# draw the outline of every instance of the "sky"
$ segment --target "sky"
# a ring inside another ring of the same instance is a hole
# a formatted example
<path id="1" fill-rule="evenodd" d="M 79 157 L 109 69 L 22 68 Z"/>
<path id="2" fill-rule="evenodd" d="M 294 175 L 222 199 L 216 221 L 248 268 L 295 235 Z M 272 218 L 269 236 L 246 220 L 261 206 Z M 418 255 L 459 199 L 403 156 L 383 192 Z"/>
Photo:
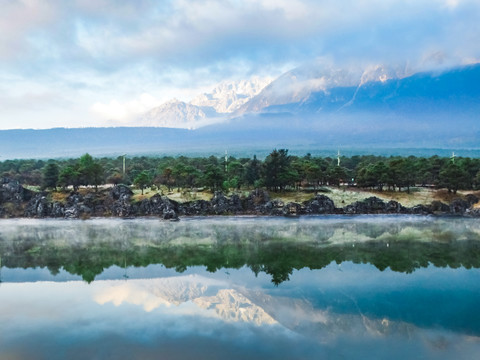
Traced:
<path id="1" fill-rule="evenodd" d="M 0 0 L 0 129 L 107 126 L 115 124 L 134 125 L 136 118 L 148 110 L 173 98 L 188 101 L 200 93 L 209 91 L 222 81 L 247 79 L 254 76 L 274 78 L 289 70 L 316 59 L 327 59 L 341 66 L 408 63 L 411 68 L 425 70 L 456 66 L 480 61 L 480 0 L 188 0 L 155 1 L 151 0 Z"/>

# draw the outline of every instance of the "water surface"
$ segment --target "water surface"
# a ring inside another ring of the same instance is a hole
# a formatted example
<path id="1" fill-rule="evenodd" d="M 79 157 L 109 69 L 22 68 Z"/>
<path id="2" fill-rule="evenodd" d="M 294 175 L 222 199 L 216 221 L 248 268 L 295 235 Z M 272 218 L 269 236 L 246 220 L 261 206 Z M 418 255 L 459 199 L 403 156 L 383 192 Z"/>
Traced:
<path id="1" fill-rule="evenodd" d="M 318 216 L 295 219 L 239 217 L 202 218 L 186 219 L 176 223 L 147 219 L 126 220 L 100 219 L 85 221 L 46 220 L 1 220 L 0 227 L 1 282 L 0 287 L 0 358 L 13 359 L 160 359 L 246 359 L 265 358 L 286 359 L 357 358 L 422 359 L 471 359 L 480 356 L 480 224 L 476 219 L 391 216 Z"/>

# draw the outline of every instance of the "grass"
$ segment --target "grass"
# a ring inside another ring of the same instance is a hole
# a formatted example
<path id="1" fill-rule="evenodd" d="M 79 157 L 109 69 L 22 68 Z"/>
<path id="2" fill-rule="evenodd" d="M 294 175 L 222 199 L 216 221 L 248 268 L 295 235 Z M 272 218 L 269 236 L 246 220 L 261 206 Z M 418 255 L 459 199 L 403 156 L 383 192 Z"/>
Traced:
<path id="1" fill-rule="evenodd" d="M 52 201 L 63 203 L 63 204 L 66 203 L 67 198 L 70 194 L 67 192 L 58 191 L 54 191 L 50 193 L 50 194 Z"/>
<path id="2" fill-rule="evenodd" d="M 398 202 L 407 207 L 411 207 L 419 204 L 426 205 L 430 204 L 434 201 L 441 201 L 448 204 L 455 198 L 463 198 L 468 194 L 473 194 L 480 198 L 480 191 L 458 191 L 456 195 L 443 189 L 437 190 L 425 188 L 411 188 L 409 194 L 405 191 L 378 191 L 366 190 L 355 188 L 342 187 L 338 188 L 334 187 L 326 187 L 326 191 L 318 192 L 318 194 L 322 194 L 332 199 L 337 207 L 343 207 L 357 201 L 361 201 L 373 196 L 375 196 L 387 202 L 393 200 Z M 278 193 L 271 192 L 269 197 L 279 199 L 285 202 L 300 202 L 307 201 L 313 198 L 316 194 L 309 192 L 299 192 L 289 191 Z M 480 207 L 480 202 L 475 206 Z"/>
<path id="3" fill-rule="evenodd" d="M 343 207 L 358 201 L 362 201 L 370 197 L 375 196 L 385 201 L 395 200 L 407 207 L 411 207 L 420 204 L 426 205 L 430 204 L 434 201 L 441 201 L 448 204 L 455 198 L 464 198 L 468 194 L 473 194 L 480 198 L 480 191 L 458 191 L 457 194 L 449 193 L 444 189 L 439 190 L 424 188 L 411 188 L 410 193 L 394 191 L 381 191 L 344 187 L 323 187 L 317 194 L 322 194 L 332 199 L 337 207 Z M 165 187 L 159 188 L 150 188 L 144 189 L 143 196 L 140 189 L 131 188 L 134 194 L 132 198 L 135 202 L 150 198 L 156 194 L 165 195 L 170 199 L 181 203 L 198 200 L 211 200 L 213 196 L 212 192 L 208 190 L 173 189 L 170 191 Z M 282 192 L 269 192 L 271 199 L 279 199 L 285 203 L 292 202 L 300 203 L 311 200 L 315 195 L 314 191 L 286 191 Z M 64 203 L 69 194 L 68 192 L 51 192 L 52 200 Z M 94 188 L 82 188 L 78 191 L 83 195 L 94 192 Z M 234 192 L 242 197 L 246 197 L 251 192 L 248 190 L 243 190 Z M 480 208 L 480 203 L 476 203 L 475 207 Z M 232 193 L 225 195 L 230 196 Z M 102 192 L 99 188 L 99 193 Z"/>

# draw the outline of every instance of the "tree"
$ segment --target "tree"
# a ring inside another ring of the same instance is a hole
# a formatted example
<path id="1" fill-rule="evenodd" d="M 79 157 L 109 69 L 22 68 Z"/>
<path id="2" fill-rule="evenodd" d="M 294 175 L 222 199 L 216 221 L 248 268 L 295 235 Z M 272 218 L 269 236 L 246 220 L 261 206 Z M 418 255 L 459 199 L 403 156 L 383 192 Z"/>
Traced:
<path id="1" fill-rule="evenodd" d="M 452 192 L 455 194 L 457 190 L 463 187 L 464 189 L 469 183 L 469 177 L 468 173 L 464 170 L 456 163 L 450 162 L 440 171 L 439 178 L 439 185 L 447 188 L 448 192 Z"/>
<path id="2" fill-rule="evenodd" d="M 224 174 L 225 174 L 223 170 L 220 166 L 212 164 L 209 164 L 206 169 L 204 176 L 204 182 L 206 186 L 208 186 L 211 190 L 213 192 L 217 190 L 222 188 L 223 183 L 225 179 Z"/>
<path id="3" fill-rule="evenodd" d="M 269 154 L 265 160 L 264 167 L 265 165 L 265 184 L 269 189 L 276 190 L 282 190 L 293 180 L 295 174 L 291 173 L 290 162 L 291 164 L 291 159 L 289 155 L 287 149 L 283 149 L 277 150 L 275 149 Z"/>
<path id="4" fill-rule="evenodd" d="M 80 184 L 80 173 L 78 169 L 78 165 L 70 165 L 62 169 L 59 175 L 59 179 L 58 184 L 62 186 L 63 188 L 67 188 L 70 185 L 74 186 L 73 187 L 74 191 L 78 190 L 78 188 Z"/>
<path id="5" fill-rule="evenodd" d="M 43 188 L 51 188 L 55 190 L 56 192 L 56 188 L 58 184 L 59 178 L 59 169 L 58 165 L 54 162 L 52 161 L 47 164 L 44 171 L 43 176 L 43 183 L 42 181 Z"/>
<path id="6" fill-rule="evenodd" d="M 152 181 L 152 180 L 148 171 L 144 170 L 137 175 L 134 180 L 134 185 L 141 189 L 142 196 L 144 194 L 143 190 L 150 185 L 151 185 Z"/>
<path id="7" fill-rule="evenodd" d="M 86 186 L 90 185 L 94 185 L 96 190 L 98 186 L 103 182 L 103 172 L 104 174 L 103 168 L 99 163 L 94 160 L 92 156 L 87 153 L 79 159 L 78 165 L 79 164 L 78 168 L 80 179 L 81 184 Z"/>
<path id="8" fill-rule="evenodd" d="M 261 163 L 257 158 L 255 154 L 253 158 L 253 159 L 246 164 L 245 175 L 245 180 L 247 184 L 251 186 L 255 184 L 256 181 L 260 179 L 261 175 Z"/>
<path id="9" fill-rule="evenodd" d="M 168 191 L 170 192 L 175 182 L 175 179 L 173 175 L 173 171 L 171 167 L 168 167 L 164 168 L 159 178 L 158 177 L 158 182 L 163 185 L 167 186 Z"/>

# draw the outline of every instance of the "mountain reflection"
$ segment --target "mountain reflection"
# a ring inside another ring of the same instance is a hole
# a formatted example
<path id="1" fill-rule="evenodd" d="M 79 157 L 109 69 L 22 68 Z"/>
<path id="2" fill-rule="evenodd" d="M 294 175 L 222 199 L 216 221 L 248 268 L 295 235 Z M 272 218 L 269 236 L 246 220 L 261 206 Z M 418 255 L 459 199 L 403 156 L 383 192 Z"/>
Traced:
<path id="1" fill-rule="evenodd" d="M 204 218 L 186 219 L 176 223 L 147 219 L 124 220 L 106 219 L 83 221 L 45 220 L 3 220 L 0 230 L 0 253 L 2 266 L 9 268 L 48 268 L 54 276 L 62 269 L 72 274 L 80 275 L 86 282 L 91 282 L 106 269 L 115 265 L 119 267 L 145 267 L 151 264 L 161 264 L 180 273 L 193 266 L 204 266 L 211 273 L 223 268 L 238 269 L 247 265 L 256 275 L 262 272 L 270 275 L 273 283 L 278 284 L 288 280 L 293 271 L 304 268 L 321 269 L 333 262 L 369 263 L 382 271 L 387 268 L 397 272 L 409 273 L 432 264 L 437 267 L 466 268 L 480 268 L 480 223 L 474 219 L 389 216 L 342 217 L 329 216 L 294 219 L 264 218 Z"/>

